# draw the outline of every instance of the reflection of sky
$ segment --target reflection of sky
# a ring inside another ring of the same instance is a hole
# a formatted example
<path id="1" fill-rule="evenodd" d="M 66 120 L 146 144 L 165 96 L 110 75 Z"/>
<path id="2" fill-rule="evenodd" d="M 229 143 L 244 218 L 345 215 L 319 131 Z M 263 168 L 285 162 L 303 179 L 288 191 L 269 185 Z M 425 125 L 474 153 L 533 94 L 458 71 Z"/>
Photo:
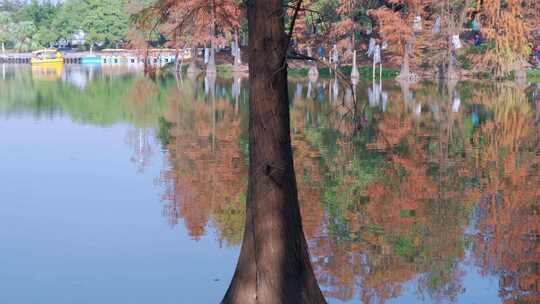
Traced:
<path id="1" fill-rule="evenodd" d="M 456 300 L 457 303 L 478 304 L 493 304 L 502 303 L 497 294 L 498 286 L 498 279 L 495 277 L 485 277 L 479 274 L 477 267 L 460 263 L 459 268 L 463 269 L 466 273 L 461 280 L 466 289 L 463 293 L 459 294 Z M 418 282 L 414 280 L 403 285 L 403 296 L 389 300 L 385 303 L 390 304 L 435 303 L 441 303 L 432 299 L 427 296 L 422 297 L 418 294 L 417 287 Z"/>
<path id="2" fill-rule="evenodd" d="M 498 278 L 493 276 L 484 276 L 479 273 L 479 269 L 472 265 L 462 262 L 458 267 L 466 272 L 461 281 L 466 290 L 457 296 L 456 303 L 477 304 L 493 304 L 502 303 L 498 296 Z M 441 303 L 439 299 L 435 299 L 431 298 L 427 295 L 419 293 L 418 288 L 418 278 L 402 285 L 401 290 L 401 296 L 387 300 L 385 304 L 412 304 L 416 303 L 435 304 Z M 334 299 L 328 299 L 329 304 L 358 304 L 360 300 L 354 299 L 347 301 L 342 301 Z M 450 303 L 447 299 L 443 303 Z"/>
<path id="3" fill-rule="evenodd" d="M 25 118 L 8 120 L 0 120 L 0 173 L 0 258 L 2 265 L 0 272 L 0 303 L 217 303 L 225 291 L 234 270 L 238 249 L 219 249 L 214 235 L 207 235 L 199 242 L 191 241 L 182 223 L 171 229 L 161 215 L 160 190 L 152 183 L 160 172 L 161 160 L 152 162 L 144 174 L 137 174 L 130 161 L 131 149 L 122 140 L 129 129 L 125 124 L 106 128 L 76 125 L 66 118 L 37 121 Z"/>
<path id="4" fill-rule="evenodd" d="M 86 66 L 76 65 L 68 65 L 64 70 L 61 77 L 62 81 L 73 85 L 83 91 L 86 87 L 88 82 L 92 80 L 94 74 L 99 70 L 100 66 L 98 65 L 90 65 Z"/>

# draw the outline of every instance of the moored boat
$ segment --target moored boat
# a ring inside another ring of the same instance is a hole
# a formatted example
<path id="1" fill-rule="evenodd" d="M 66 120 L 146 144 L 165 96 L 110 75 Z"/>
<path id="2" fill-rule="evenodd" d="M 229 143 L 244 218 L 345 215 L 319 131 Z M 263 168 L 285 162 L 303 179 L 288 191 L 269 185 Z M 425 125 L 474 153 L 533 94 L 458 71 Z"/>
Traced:
<path id="1" fill-rule="evenodd" d="M 64 63 L 64 59 L 61 53 L 58 51 L 54 49 L 42 49 L 44 50 L 39 50 L 32 53 L 31 64 L 35 66 L 57 65 L 61 65 Z"/>
<path id="2" fill-rule="evenodd" d="M 81 64 L 101 64 L 102 60 L 102 57 L 99 55 L 93 54 L 89 54 L 81 58 Z"/>

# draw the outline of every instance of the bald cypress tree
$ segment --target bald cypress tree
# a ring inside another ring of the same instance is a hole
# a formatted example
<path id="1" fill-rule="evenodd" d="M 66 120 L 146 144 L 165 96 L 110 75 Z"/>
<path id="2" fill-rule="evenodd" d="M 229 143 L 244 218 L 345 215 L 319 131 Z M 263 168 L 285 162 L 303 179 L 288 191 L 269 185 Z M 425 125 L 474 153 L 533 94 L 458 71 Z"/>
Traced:
<path id="1" fill-rule="evenodd" d="M 283 4 L 281 0 L 252 0 L 247 2 L 247 10 L 249 30 L 250 108 L 249 136 L 250 160 L 246 221 L 242 249 L 234 276 L 222 303 L 227 304 L 261 304 L 300 303 L 311 304 L 326 303 L 316 280 L 310 261 L 307 245 L 302 227 L 291 144 L 289 104 L 287 82 L 287 68 L 285 58 L 291 36 L 285 34 Z M 296 20 L 296 12 L 291 19 Z"/>

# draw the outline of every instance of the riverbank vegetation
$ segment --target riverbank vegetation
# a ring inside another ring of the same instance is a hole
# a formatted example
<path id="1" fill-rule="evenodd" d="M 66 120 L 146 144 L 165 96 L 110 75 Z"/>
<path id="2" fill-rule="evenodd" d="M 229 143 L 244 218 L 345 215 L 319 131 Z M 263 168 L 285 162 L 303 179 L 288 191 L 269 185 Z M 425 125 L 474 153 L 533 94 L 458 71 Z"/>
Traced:
<path id="1" fill-rule="evenodd" d="M 455 1 L 409 0 L 307 0 L 302 2 L 291 41 L 291 57 L 306 64 L 294 68 L 293 74 L 305 75 L 310 66 L 306 58 L 316 59 L 338 66 L 351 66 L 355 50 L 359 66 L 372 65 L 375 48 L 379 47 L 383 67 L 399 69 L 401 78 L 494 78 L 503 79 L 513 76 L 523 78 L 530 68 L 540 67 L 540 2 L 532 0 L 493 1 L 459 0 Z M 134 48 L 156 47 L 187 48 L 208 48 L 208 57 L 201 64 L 215 66 L 215 57 L 218 52 L 230 52 L 230 64 L 246 62 L 248 53 L 240 51 L 247 46 L 247 21 L 243 2 L 235 0 L 181 0 L 127 0 L 68 0 L 61 2 L 0 0 L 0 41 L 2 48 L 17 51 L 29 51 L 44 47 L 75 47 L 80 50 L 117 47 Z M 292 1 L 284 7 L 286 28 L 291 21 L 296 2 Z"/>

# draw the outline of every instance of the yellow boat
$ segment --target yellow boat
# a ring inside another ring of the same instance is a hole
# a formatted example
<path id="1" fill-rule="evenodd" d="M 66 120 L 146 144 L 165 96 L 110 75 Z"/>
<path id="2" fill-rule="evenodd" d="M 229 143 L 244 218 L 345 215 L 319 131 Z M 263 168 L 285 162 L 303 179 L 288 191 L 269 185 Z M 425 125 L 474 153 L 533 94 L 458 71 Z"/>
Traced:
<path id="1" fill-rule="evenodd" d="M 59 65 L 61 65 L 64 63 L 64 59 L 61 53 L 54 49 L 46 49 L 42 50 L 36 51 L 32 53 L 31 64 L 35 66 Z"/>

